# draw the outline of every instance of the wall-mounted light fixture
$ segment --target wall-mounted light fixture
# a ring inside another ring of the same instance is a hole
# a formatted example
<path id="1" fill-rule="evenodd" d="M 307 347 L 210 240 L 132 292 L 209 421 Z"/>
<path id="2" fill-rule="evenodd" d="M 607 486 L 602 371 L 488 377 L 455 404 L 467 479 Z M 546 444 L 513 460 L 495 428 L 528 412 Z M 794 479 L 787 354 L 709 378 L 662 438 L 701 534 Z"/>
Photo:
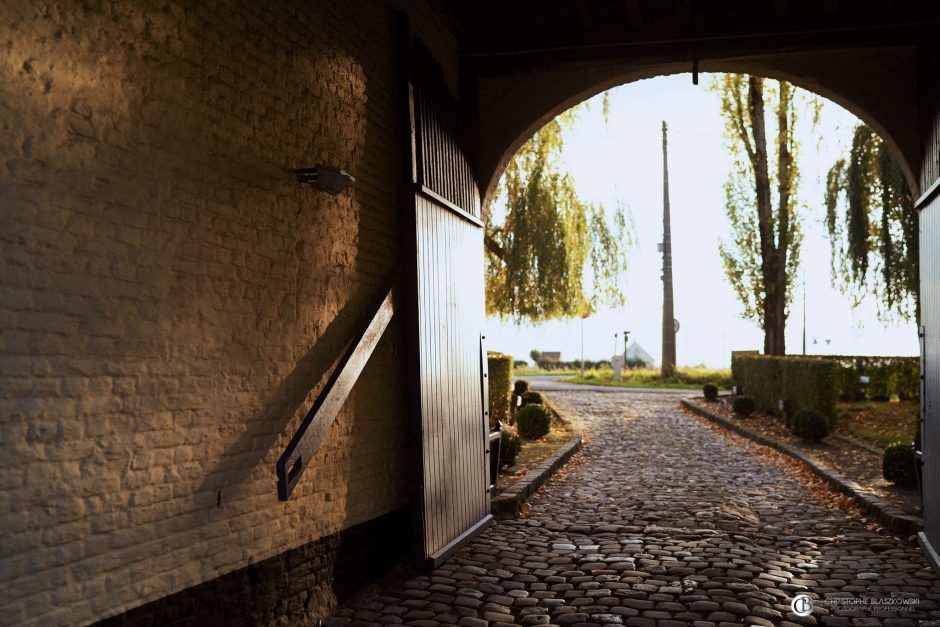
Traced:
<path id="1" fill-rule="evenodd" d="M 304 168 L 293 170 L 299 182 L 313 185 L 322 191 L 334 195 L 344 192 L 355 180 L 353 176 L 343 170 L 320 164 L 312 168 Z"/>

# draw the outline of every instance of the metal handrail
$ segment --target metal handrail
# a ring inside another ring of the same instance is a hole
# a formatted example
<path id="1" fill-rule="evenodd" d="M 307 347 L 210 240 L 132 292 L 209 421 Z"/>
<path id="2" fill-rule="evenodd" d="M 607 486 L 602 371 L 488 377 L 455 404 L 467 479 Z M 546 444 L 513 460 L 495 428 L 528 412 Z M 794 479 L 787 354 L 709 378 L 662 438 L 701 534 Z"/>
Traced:
<path id="1" fill-rule="evenodd" d="M 290 495 L 346 400 L 387 327 L 394 314 L 394 290 L 390 287 L 383 298 L 373 310 L 368 323 L 352 342 L 276 464 L 278 498 L 282 501 L 288 500 Z"/>

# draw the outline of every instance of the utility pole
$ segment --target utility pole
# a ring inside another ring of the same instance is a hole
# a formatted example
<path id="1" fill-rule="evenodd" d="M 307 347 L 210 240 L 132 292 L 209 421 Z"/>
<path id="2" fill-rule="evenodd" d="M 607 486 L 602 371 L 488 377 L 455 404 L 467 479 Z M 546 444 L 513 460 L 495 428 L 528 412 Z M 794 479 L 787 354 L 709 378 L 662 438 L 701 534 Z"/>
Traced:
<path id="1" fill-rule="evenodd" d="M 807 321 L 806 308 L 806 285 L 805 268 L 803 271 L 803 330 L 802 343 L 803 355 L 806 355 L 807 350 L 806 341 L 806 325 Z"/>
<path id="2" fill-rule="evenodd" d="M 669 195 L 667 144 L 667 124 L 664 120 L 662 124 L 663 142 L 663 241 L 662 247 L 663 263 L 663 288 L 662 355 L 661 376 L 665 378 L 674 375 L 676 364 L 676 335 L 674 310 L 672 267 L 670 210 Z"/>

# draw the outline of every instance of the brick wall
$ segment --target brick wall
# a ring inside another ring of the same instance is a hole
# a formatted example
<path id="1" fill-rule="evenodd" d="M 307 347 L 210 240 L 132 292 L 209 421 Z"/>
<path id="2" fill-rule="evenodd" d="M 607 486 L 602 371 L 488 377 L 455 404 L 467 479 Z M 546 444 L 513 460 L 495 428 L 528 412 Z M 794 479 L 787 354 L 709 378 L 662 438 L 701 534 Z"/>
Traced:
<path id="1" fill-rule="evenodd" d="M 407 505 L 410 489 L 400 321 L 394 323 L 288 504 L 276 500 L 273 465 L 367 309 L 399 260 L 399 137 L 391 4 L 364 0 L 341 2 L 177 2 L 141 0 L 123 3 L 6 3 L 0 7 L 0 213 L 0 333 L 0 591 L 0 623 L 83 623 L 110 616 L 245 567 Z M 289 170 L 320 162 L 344 168 L 358 179 L 351 191 L 336 198 L 298 184 Z M 415 2 L 413 21 L 455 80 L 455 44 L 443 18 Z"/>

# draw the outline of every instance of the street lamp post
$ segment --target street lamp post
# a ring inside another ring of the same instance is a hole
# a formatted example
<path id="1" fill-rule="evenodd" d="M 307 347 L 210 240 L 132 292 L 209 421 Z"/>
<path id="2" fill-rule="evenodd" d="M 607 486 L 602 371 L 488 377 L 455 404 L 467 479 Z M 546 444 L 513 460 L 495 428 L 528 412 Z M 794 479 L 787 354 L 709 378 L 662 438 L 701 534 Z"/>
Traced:
<path id="1" fill-rule="evenodd" d="M 580 368 L 581 376 L 583 379 L 584 373 L 584 321 L 587 315 L 582 315 L 581 320 L 581 351 Z"/>

